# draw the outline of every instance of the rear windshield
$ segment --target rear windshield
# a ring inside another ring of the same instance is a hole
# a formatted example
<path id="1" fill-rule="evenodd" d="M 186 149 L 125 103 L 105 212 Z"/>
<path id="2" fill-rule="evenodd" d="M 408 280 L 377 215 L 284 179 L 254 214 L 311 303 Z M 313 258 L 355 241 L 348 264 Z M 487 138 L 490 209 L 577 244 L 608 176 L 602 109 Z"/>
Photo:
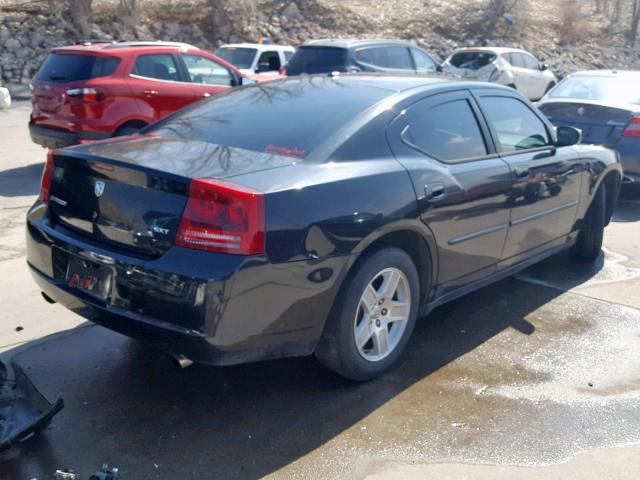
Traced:
<path id="1" fill-rule="evenodd" d="M 582 100 L 607 101 L 619 103 L 625 103 L 640 104 L 640 93 L 637 86 L 640 85 L 640 75 L 636 76 L 622 76 L 616 77 L 594 76 L 586 76 L 582 75 L 565 78 L 556 88 L 551 91 L 550 96 L 556 98 L 568 98 Z"/>
<path id="2" fill-rule="evenodd" d="M 93 78 L 112 75 L 119 62 L 117 58 L 88 55 L 68 54 L 50 54 L 35 77 L 35 80 L 65 83 L 68 82 L 86 80 Z"/>
<path id="3" fill-rule="evenodd" d="M 256 55 L 257 49 L 251 48 L 229 47 L 221 47 L 215 51 L 215 55 L 227 61 L 239 69 L 250 69 L 253 63 L 253 61 Z"/>
<path id="4" fill-rule="evenodd" d="M 319 73 L 330 72 L 335 70 L 344 71 L 347 63 L 348 51 L 342 48 L 332 47 L 306 46 L 298 49 L 289 62 L 287 66 L 287 71 L 289 75 L 295 75 L 303 73 Z"/>
<path id="5" fill-rule="evenodd" d="M 149 134 L 161 137 L 199 141 L 276 155 L 303 158 L 307 156 L 324 141 L 328 139 L 353 118 L 391 93 L 390 91 L 327 77 L 299 77 L 288 81 L 259 84 L 217 96 L 176 113 L 147 130 Z"/>
<path id="6" fill-rule="evenodd" d="M 496 55 L 492 52 L 480 51 L 469 51 L 465 52 L 454 53 L 449 61 L 449 62 L 453 67 L 473 70 L 477 70 L 492 63 L 496 59 Z"/>

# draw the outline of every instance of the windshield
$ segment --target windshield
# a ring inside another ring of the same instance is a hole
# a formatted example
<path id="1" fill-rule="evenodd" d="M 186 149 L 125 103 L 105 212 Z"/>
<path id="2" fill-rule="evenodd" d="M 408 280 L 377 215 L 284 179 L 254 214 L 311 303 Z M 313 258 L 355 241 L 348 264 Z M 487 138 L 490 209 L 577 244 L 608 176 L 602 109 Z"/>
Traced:
<path id="1" fill-rule="evenodd" d="M 306 46 L 298 49 L 287 65 L 287 75 L 297 75 L 303 73 L 328 73 L 332 71 L 345 71 L 347 60 L 347 50 L 342 48 Z"/>
<path id="2" fill-rule="evenodd" d="M 360 83 L 340 81 L 327 77 L 298 77 L 287 81 L 256 85 L 231 91 L 184 109 L 147 130 L 152 136 L 192 140 L 283 156 L 303 158 L 359 114 L 391 93 L 390 91 L 366 86 Z"/>
<path id="3" fill-rule="evenodd" d="M 253 61 L 256 55 L 257 49 L 251 48 L 229 47 L 221 47 L 215 51 L 215 55 L 227 61 L 239 69 L 249 69 L 252 67 Z"/>
<path id="4" fill-rule="evenodd" d="M 619 76 L 615 77 L 579 75 L 567 78 L 559 84 L 549 95 L 554 98 L 567 98 L 584 100 L 607 101 L 621 103 L 625 103 L 640 104 L 640 93 L 637 88 L 640 83 L 640 75 L 634 76 Z"/>
<path id="5" fill-rule="evenodd" d="M 494 53 L 485 51 L 467 51 L 456 53 L 450 58 L 449 63 L 453 66 L 457 68 L 477 70 L 490 64 L 496 59 L 496 55 Z"/>
<path id="6" fill-rule="evenodd" d="M 111 75 L 114 71 L 119 63 L 119 59 L 115 58 L 90 55 L 68 54 L 51 54 L 46 60 L 35 77 L 35 80 L 42 81 L 58 82 L 61 83 L 86 80 L 93 78 Z"/>

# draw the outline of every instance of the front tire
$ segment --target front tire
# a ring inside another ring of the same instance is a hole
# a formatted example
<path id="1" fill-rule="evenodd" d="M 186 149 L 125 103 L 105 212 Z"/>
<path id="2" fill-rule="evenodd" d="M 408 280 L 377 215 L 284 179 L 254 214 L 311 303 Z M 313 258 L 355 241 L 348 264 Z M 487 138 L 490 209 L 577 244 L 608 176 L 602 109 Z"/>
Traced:
<path id="1" fill-rule="evenodd" d="M 419 277 L 413 261 L 403 250 L 391 247 L 382 249 L 367 255 L 361 259 L 351 277 L 344 283 L 315 354 L 319 361 L 326 367 L 342 376 L 352 380 L 363 381 L 378 377 L 388 370 L 399 358 L 407 344 L 415 325 L 420 299 Z"/>
<path id="2" fill-rule="evenodd" d="M 593 261 L 598 258 L 602 249 L 605 224 L 606 224 L 606 187 L 603 183 L 598 190 L 588 210 L 579 233 L 577 241 L 573 248 L 572 252 L 575 256 L 588 261 Z"/>

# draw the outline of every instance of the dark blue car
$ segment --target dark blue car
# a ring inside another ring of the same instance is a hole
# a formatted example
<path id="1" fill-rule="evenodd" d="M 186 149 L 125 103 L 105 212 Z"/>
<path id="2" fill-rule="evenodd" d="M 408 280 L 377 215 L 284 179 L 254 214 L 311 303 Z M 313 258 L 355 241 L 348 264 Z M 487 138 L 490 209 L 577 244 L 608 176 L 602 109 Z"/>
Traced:
<path id="1" fill-rule="evenodd" d="M 620 155 L 624 172 L 623 183 L 640 185 L 640 71 L 604 71 L 577 72 L 565 78 L 540 101 L 539 107 L 556 126 L 571 126 L 581 130 L 583 143 L 601 145 L 616 150 Z"/>
<path id="2" fill-rule="evenodd" d="M 603 233 L 617 198 L 622 171 L 614 151 L 579 145 L 579 132 L 569 127 L 556 129 L 525 99 L 512 89 L 488 84 L 412 76 L 324 75 L 299 77 L 237 89 L 182 110 L 137 135 L 51 152 L 43 174 L 41 196 L 27 215 L 28 264 L 46 299 L 59 302 L 95 323 L 156 344 L 184 360 L 223 365 L 280 357 L 315 354 L 323 364 L 350 379 L 365 380 L 381 374 L 397 360 L 410 338 L 416 319 L 436 307 L 570 247 L 576 255 L 591 261 L 600 254 Z"/>

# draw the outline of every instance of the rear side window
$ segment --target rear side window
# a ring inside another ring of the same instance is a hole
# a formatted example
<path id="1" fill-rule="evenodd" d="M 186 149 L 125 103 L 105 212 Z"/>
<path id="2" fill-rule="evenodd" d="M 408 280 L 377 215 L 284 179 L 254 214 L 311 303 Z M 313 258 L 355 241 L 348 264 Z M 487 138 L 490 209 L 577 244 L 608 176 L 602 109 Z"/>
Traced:
<path id="1" fill-rule="evenodd" d="M 464 52 L 459 52 L 454 54 L 449 61 L 450 64 L 455 67 L 464 69 L 477 70 L 490 64 L 496 59 L 496 55 L 492 52 L 480 51 L 466 51 Z"/>
<path id="2" fill-rule="evenodd" d="M 334 70 L 345 70 L 348 56 L 348 52 L 345 48 L 305 46 L 298 49 L 291 59 L 288 64 L 287 70 L 290 75 L 295 75 L 301 73 L 321 73 Z"/>
<path id="3" fill-rule="evenodd" d="M 262 53 L 258 61 L 258 67 L 259 71 L 275 71 L 279 70 L 281 66 L 280 59 L 278 52 L 274 51 L 267 51 Z"/>
<path id="4" fill-rule="evenodd" d="M 409 50 L 407 47 L 395 46 L 390 47 L 386 47 L 385 49 L 387 53 L 387 67 L 392 69 L 413 70 L 413 65 Z"/>
<path id="5" fill-rule="evenodd" d="M 69 82 L 87 80 L 94 78 L 112 75 L 121 60 L 116 58 L 91 55 L 65 54 L 51 54 L 44 63 L 35 78 L 34 80 L 64 83 Z"/>
<path id="6" fill-rule="evenodd" d="M 416 106 L 410 114 L 408 126 L 403 132 L 403 139 L 430 156 L 443 161 L 454 161 L 487 155 L 487 149 L 477 120 L 467 100 L 462 99 L 452 101 L 425 109 Z"/>
<path id="7" fill-rule="evenodd" d="M 138 56 L 134 65 L 133 74 L 144 77 L 162 80 L 177 81 L 179 80 L 178 70 L 173 56 L 169 54 L 149 54 Z"/>
<path id="8" fill-rule="evenodd" d="M 509 97 L 487 96 L 480 99 L 481 104 L 498 137 L 498 146 L 501 152 L 509 152 L 542 147 L 550 145 L 548 133 L 544 124 L 524 103 L 517 99 Z"/>

